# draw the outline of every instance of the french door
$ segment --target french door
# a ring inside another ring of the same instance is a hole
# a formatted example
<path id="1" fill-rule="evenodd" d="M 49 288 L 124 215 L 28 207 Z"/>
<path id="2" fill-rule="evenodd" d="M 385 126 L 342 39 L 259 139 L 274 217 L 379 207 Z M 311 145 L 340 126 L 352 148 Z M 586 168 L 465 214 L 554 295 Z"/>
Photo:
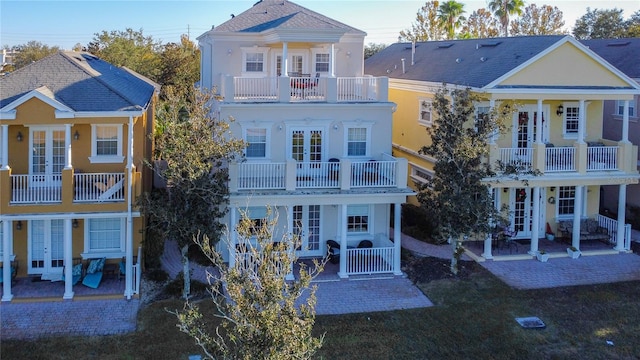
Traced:
<path id="1" fill-rule="evenodd" d="M 294 73 L 301 74 L 305 72 L 305 60 L 306 56 L 302 54 L 293 54 L 289 51 L 288 60 L 288 75 Z M 276 67 L 276 74 L 281 75 L 282 73 L 282 54 L 278 54 L 275 61 Z"/>
<path id="2" fill-rule="evenodd" d="M 317 176 L 316 172 L 320 170 L 319 162 L 323 161 L 323 130 L 315 128 L 299 128 L 292 129 L 290 137 L 291 144 L 290 147 L 291 158 L 297 162 L 297 176 L 302 177 Z"/>
<path id="3" fill-rule="evenodd" d="M 300 246 L 297 249 L 298 256 L 320 256 L 322 255 L 320 247 L 321 229 L 321 205 L 299 205 L 293 207 L 293 215 L 294 233 L 300 242 Z"/>
<path id="4" fill-rule="evenodd" d="M 30 156 L 30 171 L 31 179 L 30 186 L 37 187 L 57 187 L 61 186 L 61 174 L 65 164 L 65 131 L 64 127 L 39 127 L 30 129 L 30 147 L 31 151 Z"/>
<path id="5" fill-rule="evenodd" d="M 535 220 L 533 213 L 534 201 L 536 201 L 533 197 L 533 189 L 529 188 L 517 188 L 511 190 L 511 199 L 512 221 L 513 227 L 517 232 L 516 238 L 530 238 L 531 236 L 533 227 L 538 226 L 538 235 L 543 235 L 545 230 L 545 224 L 544 220 L 546 217 L 544 202 L 543 200 L 546 196 L 544 189 L 540 189 L 540 197 L 537 201 L 539 202 L 539 218 Z"/>
<path id="6" fill-rule="evenodd" d="M 28 239 L 29 244 L 28 265 L 28 274 L 41 274 L 43 280 L 58 278 L 62 273 L 62 269 L 64 265 L 64 221 L 59 219 L 57 220 L 29 220 Z"/>
<path id="7" fill-rule="evenodd" d="M 537 106 L 527 105 L 522 108 L 515 116 L 513 129 L 517 129 L 514 132 L 514 138 L 513 140 L 516 147 L 520 149 L 528 148 L 532 148 L 538 130 L 537 123 L 539 119 L 538 115 Z M 548 141 L 548 125 L 546 113 L 548 110 L 548 106 L 544 106 L 542 116 L 541 116 L 543 124 L 542 133 L 542 141 L 543 143 Z"/>

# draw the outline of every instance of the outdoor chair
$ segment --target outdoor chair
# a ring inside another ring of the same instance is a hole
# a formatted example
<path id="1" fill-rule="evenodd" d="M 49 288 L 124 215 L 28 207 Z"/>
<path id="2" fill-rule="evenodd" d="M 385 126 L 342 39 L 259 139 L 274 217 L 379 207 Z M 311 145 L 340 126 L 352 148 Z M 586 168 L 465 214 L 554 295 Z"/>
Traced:
<path id="1" fill-rule="evenodd" d="M 87 267 L 86 274 L 82 280 L 82 284 L 86 286 L 94 289 L 98 288 L 101 282 L 103 276 L 103 272 L 104 264 L 107 258 L 102 258 L 98 259 L 91 259 Z"/>
<path id="2" fill-rule="evenodd" d="M 357 247 L 358 248 L 372 248 L 373 246 L 373 245 L 372 241 L 368 240 L 363 240 L 361 241 L 360 241 Z"/>
<path id="3" fill-rule="evenodd" d="M 340 246 L 336 241 L 332 240 L 328 240 L 326 241 L 327 247 L 327 254 L 329 258 L 329 260 L 332 264 L 336 264 L 339 263 L 340 251 Z"/>
<path id="4" fill-rule="evenodd" d="M 14 260 L 10 262 L 11 274 L 11 283 L 15 282 L 15 281 L 19 267 L 19 262 L 18 260 Z M 0 266 L 0 284 L 2 284 L 4 279 L 3 272 L 3 266 Z"/>

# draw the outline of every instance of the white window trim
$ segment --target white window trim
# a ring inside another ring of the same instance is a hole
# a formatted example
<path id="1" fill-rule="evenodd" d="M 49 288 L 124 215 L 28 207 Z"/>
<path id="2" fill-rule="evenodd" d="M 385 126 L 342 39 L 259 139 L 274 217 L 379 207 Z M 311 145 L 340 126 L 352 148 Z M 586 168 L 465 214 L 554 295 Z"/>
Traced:
<path id="1" fill-rule="evenodd" d="M 419 125 L 427 127 L 433 127 L 434 117 L 432 103 L 433 103 L 433 99 L 431 98 L 418 98 L 418 117 L 417 115 L 418 123 Z M 427 103 L 429 108 L 430 120 L 426 121 L 422 119 L 422 115 L 423 103 Z"/>
<path id="2" fill-rule="evenodd" d="M 271 160 L 271 128 L 267 126 L 246 126 L 248 127 L 243 127 L 242 132 L 242 136 L 244 141 L 248 143 L 247 138 L 247 130 L 252 129 L 262 129 L 266 130 L 265 137 L 266 137 L 265 150 L 265 157 L 246 157 L 246 147 L 243 151 L 248 162 L 249 161 L 254 161 Z"/>
<path id="3" fill-rule="evenodd" d="M 91 155 L 88 160 L 92 163 L 121 163 L 124 161 L 124 157 L 122 153 L 123 133 L 123 124 L 91 124 Z M 97 155 L 97 138 L 96 129 L 100 126 L 112 126 L 117 127 L 117 155 Z"/>
<path id="4" fill-rule="evenodd" d="M 242 55 L 242 61 L 241 76 L 246 77 L 262 77 L 266 75 L 268 71 L 268 66 L 267 59 L 269 48 L 267 47 L 260 47 L 257 46 L 253 47 L 241 47 Z M 249 72 L 246 71 L 247 53 L 263 53 L 263 67 L 262 72 L 253 71 Z"/>
<path id="5" fill-rule="evenodd" d="M 347 237 L 351 236 L 372 235 L 373 233 L 373 207 L 368 204 L 356 204 L 352 205 L 348 205 L 347 210 L 345 216 L 345 226 L 347 226 Z M 353 206 L 362 207 L 366 206 L 367 210 L 367 231 L 357 231 L 349 232 L 348 227 L 348 217 L 350 216 L 349 212 L 349 208 Z"/>
<path id="6" fill-rule="evenodd" d="M 637 119 L 638 117 L 636 102 L 635 96 L 633 100 L 629 100 L 629 107 L 630 109 L 629 114 L 629 118 L 632 119 Z M 619 116 L 622 120 L 623 114 L 623 112 L 619 112 L 619 108 L 622 106 L 623 108 L 625 100 L 617 100 L 613 103 L 615 107 L 613 116 Z M 631 115 L 631 110 L 633 107 L 633 115 Z"/>
<path id="7" fill-rule="evenodd" d="M 106 251 L 102 250 L 98 251 L 92 251 L 90 248 L 90 233 L 89 231 L 90 227 L 89 222 L 92 220 L 104 219 L 102 218 L 85 218 L 83 222 L 85 223 L 84 230 L 84 251 L 81 255 L 82 259 L 95 258 L 100 258 L 105 257 L 111 259 L 118 258 L 122 258 L 125 254 L 126 230 L 126 225 L 125 218 L 120 218 L 120 249 L 113 251 Z"/>
<path id="8" fill-rule="evenodd" d="M 331 53 L 328 49 L 318 48 L 311 48 L 311 56 L 312 70 L 313 70 L 311 75 L 315 77 L 315 73 L 319 73 L 321 75 L 328 75 L 330 71 L 331 67 Z M 327 71 L 326 72 L 318 71 L 316 69 L 316 54 L 328 54 L 329 56 L 329 63 L 328 61 L 329 66 Z"/>
<path id="9" fill-rule="evenodd" d="M 3 246 L 3 222 L 4 221 L 9 221 L 11 225 L 10 224 L 8 234 L 9 236 L 9 241 L 10 261 L 14 261 L 16 256 L 14 252 L 13 232 L 13 221 L 9 220 L 4 220 L 0 222 L 0 246 Z M 2 249 L 0 249 L 0 263 L 3 262 L 3 256 Z M 0 276 L 2 276 L 1 272 Z"/>
<path id="10" fill-rule="evenodd" d="M 574 107 L 580 109 L 580 106 L 578 102 L 564 102 L 563 105 L 564 111 L 562 115 L 562 131 L 564 139 L 577 139 L 578 137 L 579 130 L 574 133 L 567 133 L 567 109 L 570 107 Z M 580 121 L 578 118 L 578 126 L 580 126 Z M 579 114 L 579 117 L 584 116 L 584 114 Z M 585 131 L 585 138 L 587 135 Z M 586 105 L 585 107 L 584 106 L 586 112 Z"/>
<path id="11" fill-rule="evenodd" d="M 479 113 L 479 108 L 489 108 L 489 113 L 491 110 L 490 102 L 486 101 L 481 101 L 483 102 L 479 102 L 475 103 L 474 108 L 474 127 L 476 130 L 477 132 L 477 126 L 476 126 Z"/>
<path id="12" fill-rule="evenodd" d="M 410 167 L 410 176 L 412 180 L 418 184 L 423 185 L 427 183 L 430 179 L 427 179 L 420 176 L 415 173 L 418 171 L 423 172 L 431 175 L 431 179 L 435 176 L 435 172 L 432 170 L 427 169 L 414 163 L 411 162 L 409 163 Z"/>
<path id="13" fill-rule="evenodd" d="M 373 121 L 364 121 L 361 120 L 357 121 L 343 121 L 344 133 L 344 137 L 343 142 L 344 146 L 343 157 L 354 159 L 366 159 L 370 158 L 371 154 L 372 133 Z M 366 148 L 365 155 L 361 156 L 352 156 L 348 155 L 348 147 L 349 139 L 348 134 L 350 128 L 366 128 Z"/>
<path id="14" fill-rule="evenodd" d="M 574 214 L 564 214 L 560 215 L 559 212 L 560 199 L 556 197 L 555 212 L 555 216 L 558 221 L 567 220 L 571 220 L 574 218 Z M 587 203 L 587 187 L 583 185 L 582 198 L 582 207 L 580 217 L 584 218 L 586 217 Z M 557 191 L 558 195 L 560 190 L 558 186 Z M 576 197 L 578 196 L 576 188 Z M 575 203 L 575 198 L 574 199 L 574 205 Z"/>

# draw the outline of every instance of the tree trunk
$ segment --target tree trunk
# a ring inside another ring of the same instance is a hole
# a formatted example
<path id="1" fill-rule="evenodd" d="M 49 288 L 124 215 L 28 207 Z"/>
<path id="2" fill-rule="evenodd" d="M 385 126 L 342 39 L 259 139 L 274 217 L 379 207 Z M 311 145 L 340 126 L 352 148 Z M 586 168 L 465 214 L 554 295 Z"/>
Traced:
<path id="1" fill-rule="evenodd" d="M 183 267 L 183 277 L 184 281 L 183 292 L 183 299 L 187 300 L 190 294 L 190 271 L 188 254 L 189 244 L 182 246 L 181 251 Z"/>
<path id="2" fill-rule="evenodd" d="M 463 243 L 461 239 L 457 239 L 457 240 L 450 239 L 450 241 L 452 248 L 452 253 L 453 251 L 450 268 L 451 272 L 455 275 L 457 275 L 459 271 L 458 264 L 462 254 L 464 253 L 464 250 L 462 246 Z"/>

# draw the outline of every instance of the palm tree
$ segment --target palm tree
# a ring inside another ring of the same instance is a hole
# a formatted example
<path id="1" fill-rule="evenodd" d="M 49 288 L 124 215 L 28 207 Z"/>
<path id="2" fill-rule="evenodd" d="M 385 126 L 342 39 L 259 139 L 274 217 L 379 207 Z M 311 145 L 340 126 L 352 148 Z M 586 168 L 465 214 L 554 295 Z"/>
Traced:
<path id="1" fill-rule="evenodd" d="M 488 4 L 489 8 L 500 21 L 505 38 L 508 34 L 509 16 L 516 14 L 520 15 L 524 6 L 524 0 L 491 0 Z"/>
<path id="2" fill-rule="evenodd" d="M 463 9 L 465 5 L 454 0 L 450 0 L 441 4 L 438 8 L 438 19 L 442 27 L 446 30 L 448 39 L 453 39 L 455 35 L 455 30 L 461 26 L 463 20 L 466 19 L 461 15 L 465 12 Z"/>

